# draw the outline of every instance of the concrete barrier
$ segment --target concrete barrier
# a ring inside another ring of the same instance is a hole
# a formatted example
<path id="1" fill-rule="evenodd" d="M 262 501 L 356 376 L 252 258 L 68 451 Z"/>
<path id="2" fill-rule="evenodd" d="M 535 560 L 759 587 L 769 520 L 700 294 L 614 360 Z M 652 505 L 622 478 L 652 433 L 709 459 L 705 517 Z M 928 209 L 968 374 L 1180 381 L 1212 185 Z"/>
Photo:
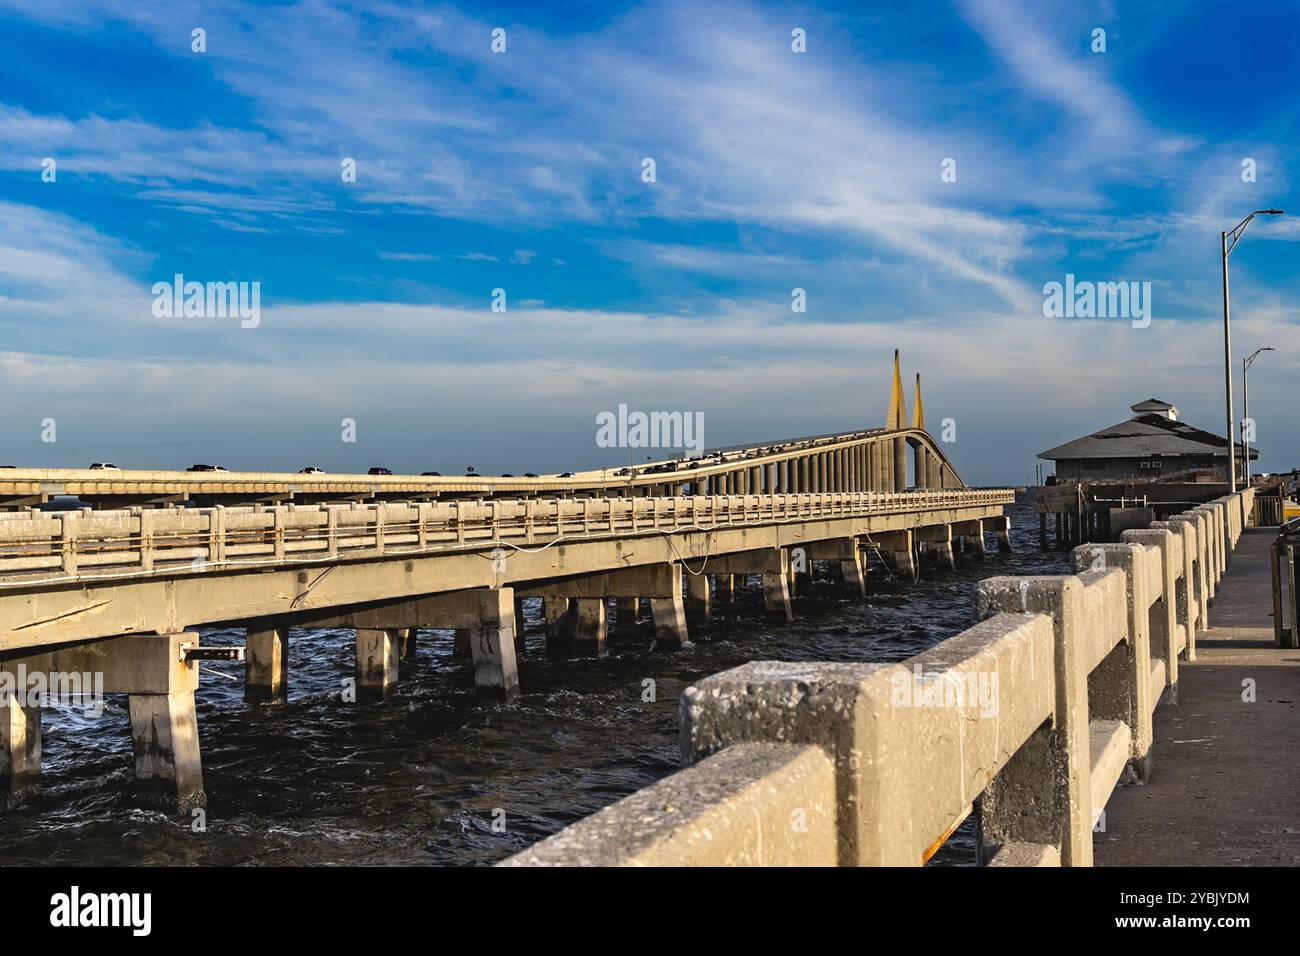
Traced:
<path id="1" fill-rule="evenodd" d="M 992 578 L 978 584 L 975 599 L 977 625 L 898 664 L 753 662 L 706 678 L 684 691 L 680 742 L 687 769 L 541 842 L 502 865 L 693 865 L 699 863 L 767 864 L 922 865 L 970 814 L 977 815 L 981 858 L 996 866 L 1089 866 L 1092 861 L 1092 830 L 1115 786 L 1151 772 L 1152 710 L 1176 695 L 1179 659 L 1194 655 L 1196 627 L 1204 627 L 1210 587 L 1218 582 L 1248 512 L 1249 489 L 1145 528 L 1126 531 L 1120 544 L 1083 544 L 1073 551 L 1074 575 Z M 808 828 L 797 834 L 792 819 Z"/>

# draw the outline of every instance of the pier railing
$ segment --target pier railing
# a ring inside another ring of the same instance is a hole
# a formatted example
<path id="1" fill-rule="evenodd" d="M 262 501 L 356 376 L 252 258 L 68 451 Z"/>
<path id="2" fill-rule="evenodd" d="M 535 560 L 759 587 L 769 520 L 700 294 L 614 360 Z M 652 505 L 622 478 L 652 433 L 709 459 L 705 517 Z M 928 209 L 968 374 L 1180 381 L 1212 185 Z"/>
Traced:
<path id="1" fill-rule="evenodd" d="M 716 496 L 571 498 L 436 502 L 341 503 L 302 505 L 55 511 L 0 513 L 0 580 L 58 580 L 160 573 L 183 574 L 253 566 L 317 562 L 506 545 L 536 545 L 567 539 L 791 522 L 1005 504 L 1015 500 L 1011 489 L 950 489 L 889 493 L 865 492 Z"/>
<path id="2" fill-rule="evenodd" d="M 681 748 L 688 768 L 620 801 L 504 862 L 511 865 L 921 865 L 977 809 L 979 855 L 989 865 L 1092 865 L 1092 830 L 1104 828 L 1104 806 L 1123 777 L 1143 779 L 1149 771 L 1153 708 L 1177 694 L 1179 661 L 1195 659 L 1195 636 L 1250 509 L 1251 488 L 1122 535 L 1121 544 L 1084 544 L 1073 551 L 1074 575 L 992 578 L 979 583 L 975 600 L 977 625 L 898 664 L 755 662 L 706 678 L 686 690 L 681 703 Z"/>

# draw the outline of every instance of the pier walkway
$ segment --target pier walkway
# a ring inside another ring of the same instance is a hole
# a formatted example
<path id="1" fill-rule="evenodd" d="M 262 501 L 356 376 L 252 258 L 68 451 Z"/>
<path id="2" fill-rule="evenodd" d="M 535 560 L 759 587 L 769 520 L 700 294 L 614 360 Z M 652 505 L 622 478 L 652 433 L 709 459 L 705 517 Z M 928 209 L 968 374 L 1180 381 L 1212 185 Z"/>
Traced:
<path id="1" fill-rule="evenodd" d="M 1107 805 L 1104 827 L 1094 834 L 1095 864 L 1103 866 L 1167 866 L 1300 865 L 1300 830 L 1295 821 L 1300 802 L 1295 782 L 1300 775 L 1300 650 L 1277 647 L 1274 639 L 1268 550 L 1277 527 L 1245 529 L 1209 613 L 1209 627 L 1198 632 L 1195 658 L 1180 667 L 1177 706 L 1159 708 L 1155 715 L 1155 747 L 1151 777 L 1144 786 L 1118 788 Z"/>

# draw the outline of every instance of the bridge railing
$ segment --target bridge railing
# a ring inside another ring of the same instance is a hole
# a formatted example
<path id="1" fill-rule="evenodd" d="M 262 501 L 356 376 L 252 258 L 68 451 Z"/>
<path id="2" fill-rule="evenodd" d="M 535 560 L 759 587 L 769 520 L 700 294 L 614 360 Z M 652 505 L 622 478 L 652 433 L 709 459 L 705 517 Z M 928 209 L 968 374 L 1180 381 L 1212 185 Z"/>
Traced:
<path id="1" fill-rule="evenodd" d="M 1207 595 L 1221 576 L 1250 504 L 1250 489 L 1123 535 L 1121 544 L 1086 544 L 1074 550 L 1075 575 L 985 579 L 976 590 L 977 625 L 898 664 L 754 662 L 704 679 L 686 690 L 681 703 L 681 748 L 688 768 L 605 809 L 505 861 L 503 865 L 921 865 L 979 806 L 977 839 L 982 858 L 992 865 L 1091 865 L 1093 828 L 1104 828 L 1104 805 L 1120 779 L 1146 777 L 1152 744 L 1152 710 L 1177 692 L 1179 659 L 1194 659 L 1196 629 L 1204 626 Z"/>
<path id="2" fill-rule="evenodd" d="M 573 498 L 435 502 L 401 502 L 301 505 L 37 512 L 0 515 L 0 578 L 83 578 L 96 575 L 142 573 L 197 573 L 232 567 L 420 553 L 452 549 L 537 545 L 562 539 L 713 528 L 1008 504 L 1015 499 L 1010 489 L 953 489 L 882 493 L 875 492 L 717 496 Z"/>

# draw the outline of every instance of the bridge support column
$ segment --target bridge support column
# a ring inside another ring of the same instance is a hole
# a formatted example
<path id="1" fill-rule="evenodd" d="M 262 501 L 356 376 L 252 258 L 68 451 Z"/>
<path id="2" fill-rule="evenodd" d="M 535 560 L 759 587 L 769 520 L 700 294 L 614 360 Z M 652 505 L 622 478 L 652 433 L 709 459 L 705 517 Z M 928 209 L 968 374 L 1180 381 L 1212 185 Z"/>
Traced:
<path id="1" fill-rule="evenodd" d="M 953 526 L 944 524 L 917 529 L 916 534 L 916 540 L 924 542 L 929 546 L 934 548 L 939 562 L 952 570 L 956 569 L 952 538 L 953 532 Z"/>
<path id="2" fill-rule="evenodd" d="M 513 588 L 479 589 L 471 592 L 477 604 L 477 619 L 470 627 L 471 648 L 476 688 L 479 694 L 510 702 L 519 696 L 519 683 L 515 648 L 516 620 Z"/>
<path id="3" fill-rule="evenodd" d="M 245 675 L 245 689 L 244 698 L 246 703 L 277 704 L 287 702 L 287 667 L 289 628 L 285 623 L 249 627 L 246 632 Z"/>
<path id="4" fill-rule="evenodd" d="M 585 598 L 573 600 L 568 613 L 573 617 L 571 629 L 573 653 L 580 657 L 604 657 L 607 653 L 607 601 L 603 598 Z"/>
<path id="5" fill-rule="evenodd" d="M 41 707 L 25 706 L 11 698 L 7 703 L 0 703 L 0 809 L 12 808 L 39 794 L 41 783 Z"/>
<path id="6" fill-rule="evenodd" d="M 181 648 L 184 644 L 199 645 L 199 634 L 191 632 L 163 636 L 143 635 L 104 642 L 109 660 L 103 663 L 105 692 L 128 692 L 128 707 L 131 721 L 136 782 L 139 794 L 145 802 L 184 813 L 206 804 L 202 774 L 194 696 L 199 680 L 199 663 L 185 661 Z M 67 659 L 58 657 L 60 666 Z"/>
<path id="7" fill-rule="evenodd" d="M 616 622 L 620 627 L 639 624 L 640 616 L 640 597 L 621 597 L 616 599 Z"/>
<path id="8" fill-rule="evenodd" d="M 573 641 L 572 622 L 568 614 L 570 603 L 569 598 L 552 598 L 548 597 L 543 599 L 543 616 L 547 626 L 547 657 L 556 658 L 565 656 Z"/>
<path id="9" fill-rule="evenodd" d="M 625 599 L 649 597 L 655 626 L 655 649 L 670 649 L 689 644 L 686 627 L 685 604 L 682 594 L 681 569 L 675 561 L 588 575 L 529 589 L 526 595 L 544 598 L 548 617 L 552 614 L 551 605 L 563 599 L 584 610 L 571 610 L 557 620 L 548 643 L 548 652 L 555 656 L 564 656 L 573 646 L 582 644 L 581 635 L 573 633 L 574 628 L 593 634 L 597 621 L 603 621 L 603 610 L 608 598 Z M 603 624 L 598 652 L 604 653 Z M 590 652 L 596 646 L 588 639 L 585 644 Z M 583 615 L 584 624 L 579 624 L 579 614 Z"/>
<path id="10" fill-rule="evenodd" d="M 984 790 L 977 803 L 981 845 L 990 859 L 998 846 L 1016 843 L 1049 844 L 1059 849 L 1063 866 L 1092 866 L 1093 810 L 1091 792 L 1090 738 L 1086 614 L 1083 582 L 1076 577 L 1036 578 L 996 577 L 979 582 L 976 595 L 977 617 L 982 620 L 1000 612 L 1050 614 L 1053 624 L 1055 699 L 1054 716 L 1031 735 Z"/>
<path id="11" fill-rule="evenodd" d="M 690 646 L 688 634 L 685 604 L 679 588 L 676 593 L 663 597 L 652 597 L 650 601 L 655 633 L 653 651 L 671 651 Z"/>
<path id="12" fill-rule="evenodd" d="M 869 544 L 880 551 L 882 555 L 888 554 L 896 575 L 906 582 L 914 581 L 918 574 L 918 566 L 916 558 L 916 545 L 913 531 L 905 529 L 886 532 L 876 532 L 869 537 Z"/>
<path id="13" fill-rule="evenodd" d="M 731 574 L 714 574 L 715 585 L 718 601 L 733 604 L 735 601 L 735 576 Z"/>
<path id="14" fill-rule="evenodd" d="M 358 701 L 367 700 L 383 700 L 391 694 L 398 683 L 401 639 L 404 629 L 388 628 L 381 629 L 355 628 L 356 653 L 355 666 L 356 692 Z"/>
<path id="15" fill-rule="evenodd" d="M 845 586 L 854 593 L 862 596 L 866 594 L 865 579 L 857 538 L 845 538 L 841 539 L 815 542 L 808 546 L 809 558 L 830 561 L 839 572 L 839 576 Z"/>
<path id="16" fill-rule="evenodd" d="M 793 619 L 789 581 L 789 554 L 782 548 L 769 549 L 766 555 L 766 566 L 763 572 L 763 588 L 765 609 L 769 617 L 782 618 L 788 625 Z"/>
<path id="17" fill-rule="evenodd" d="M 198 633 L 186 632 L 166 635 L 134 634 L 1 662 L 0 667 L 13 680 L 21 667 L 27 675 L 44 674 L 49 687 L 54 675 L 84 675 L 83 682 L 93 676 L 93 693 L 128 694 L 137 790 L 144 803 L 183 813 L 205 804 L 194 697 L 199 677 L 199 662 L 186 659 L 182 647 L 199 645 Z M 30 793 L 39 786 L 41 745 L 39 708 L 19 706 L 12 701 L 0 707 L 0 801 L 6 802 Z M 17 684 L 18 694 L 31 688 Z"/>
<path id="18" fill-rule="evenodd" d="M 894 470 L 893 487 L 894 491 L 905 491 L 907 486 L 906 450 L 907 446 L 905 439 L 900 437 L 893 440 L 893 466 Z"/>
<path id="19" fill-rule="evenodd" d="M 961 535 L 974 553 L 982 557 L 987 553 L 984 538 L 984 529 L 982 519 L 954 523 L 951 527 L 952 534 Z"/>
<path id="20" fill-rule="evenodd" d="M 984 520 L 985 527 L 994 531 L 996 535 L 999 553 L 1011 553 L 1012 549 L 1009 535 L 1010 529 L 1010 516 L 1002 515 Z"/>
<path id="21" fill-rule="evenodd" d="M 693 574 L 688 570 L 686 574 L 687 582 L 687 599 L 688 619 L 703 621 L 711 620 L 712 615 L 710 582 L 708 575 L 704 573 Z"/>
<path id="22" fill-rule="evenodd" d="M 841 559 L 840 566 L 845 586 L 854 593 L 860 596 L 866 596 L 866 582 L 860 553 L 855 548 L 852 558 Z"/>

